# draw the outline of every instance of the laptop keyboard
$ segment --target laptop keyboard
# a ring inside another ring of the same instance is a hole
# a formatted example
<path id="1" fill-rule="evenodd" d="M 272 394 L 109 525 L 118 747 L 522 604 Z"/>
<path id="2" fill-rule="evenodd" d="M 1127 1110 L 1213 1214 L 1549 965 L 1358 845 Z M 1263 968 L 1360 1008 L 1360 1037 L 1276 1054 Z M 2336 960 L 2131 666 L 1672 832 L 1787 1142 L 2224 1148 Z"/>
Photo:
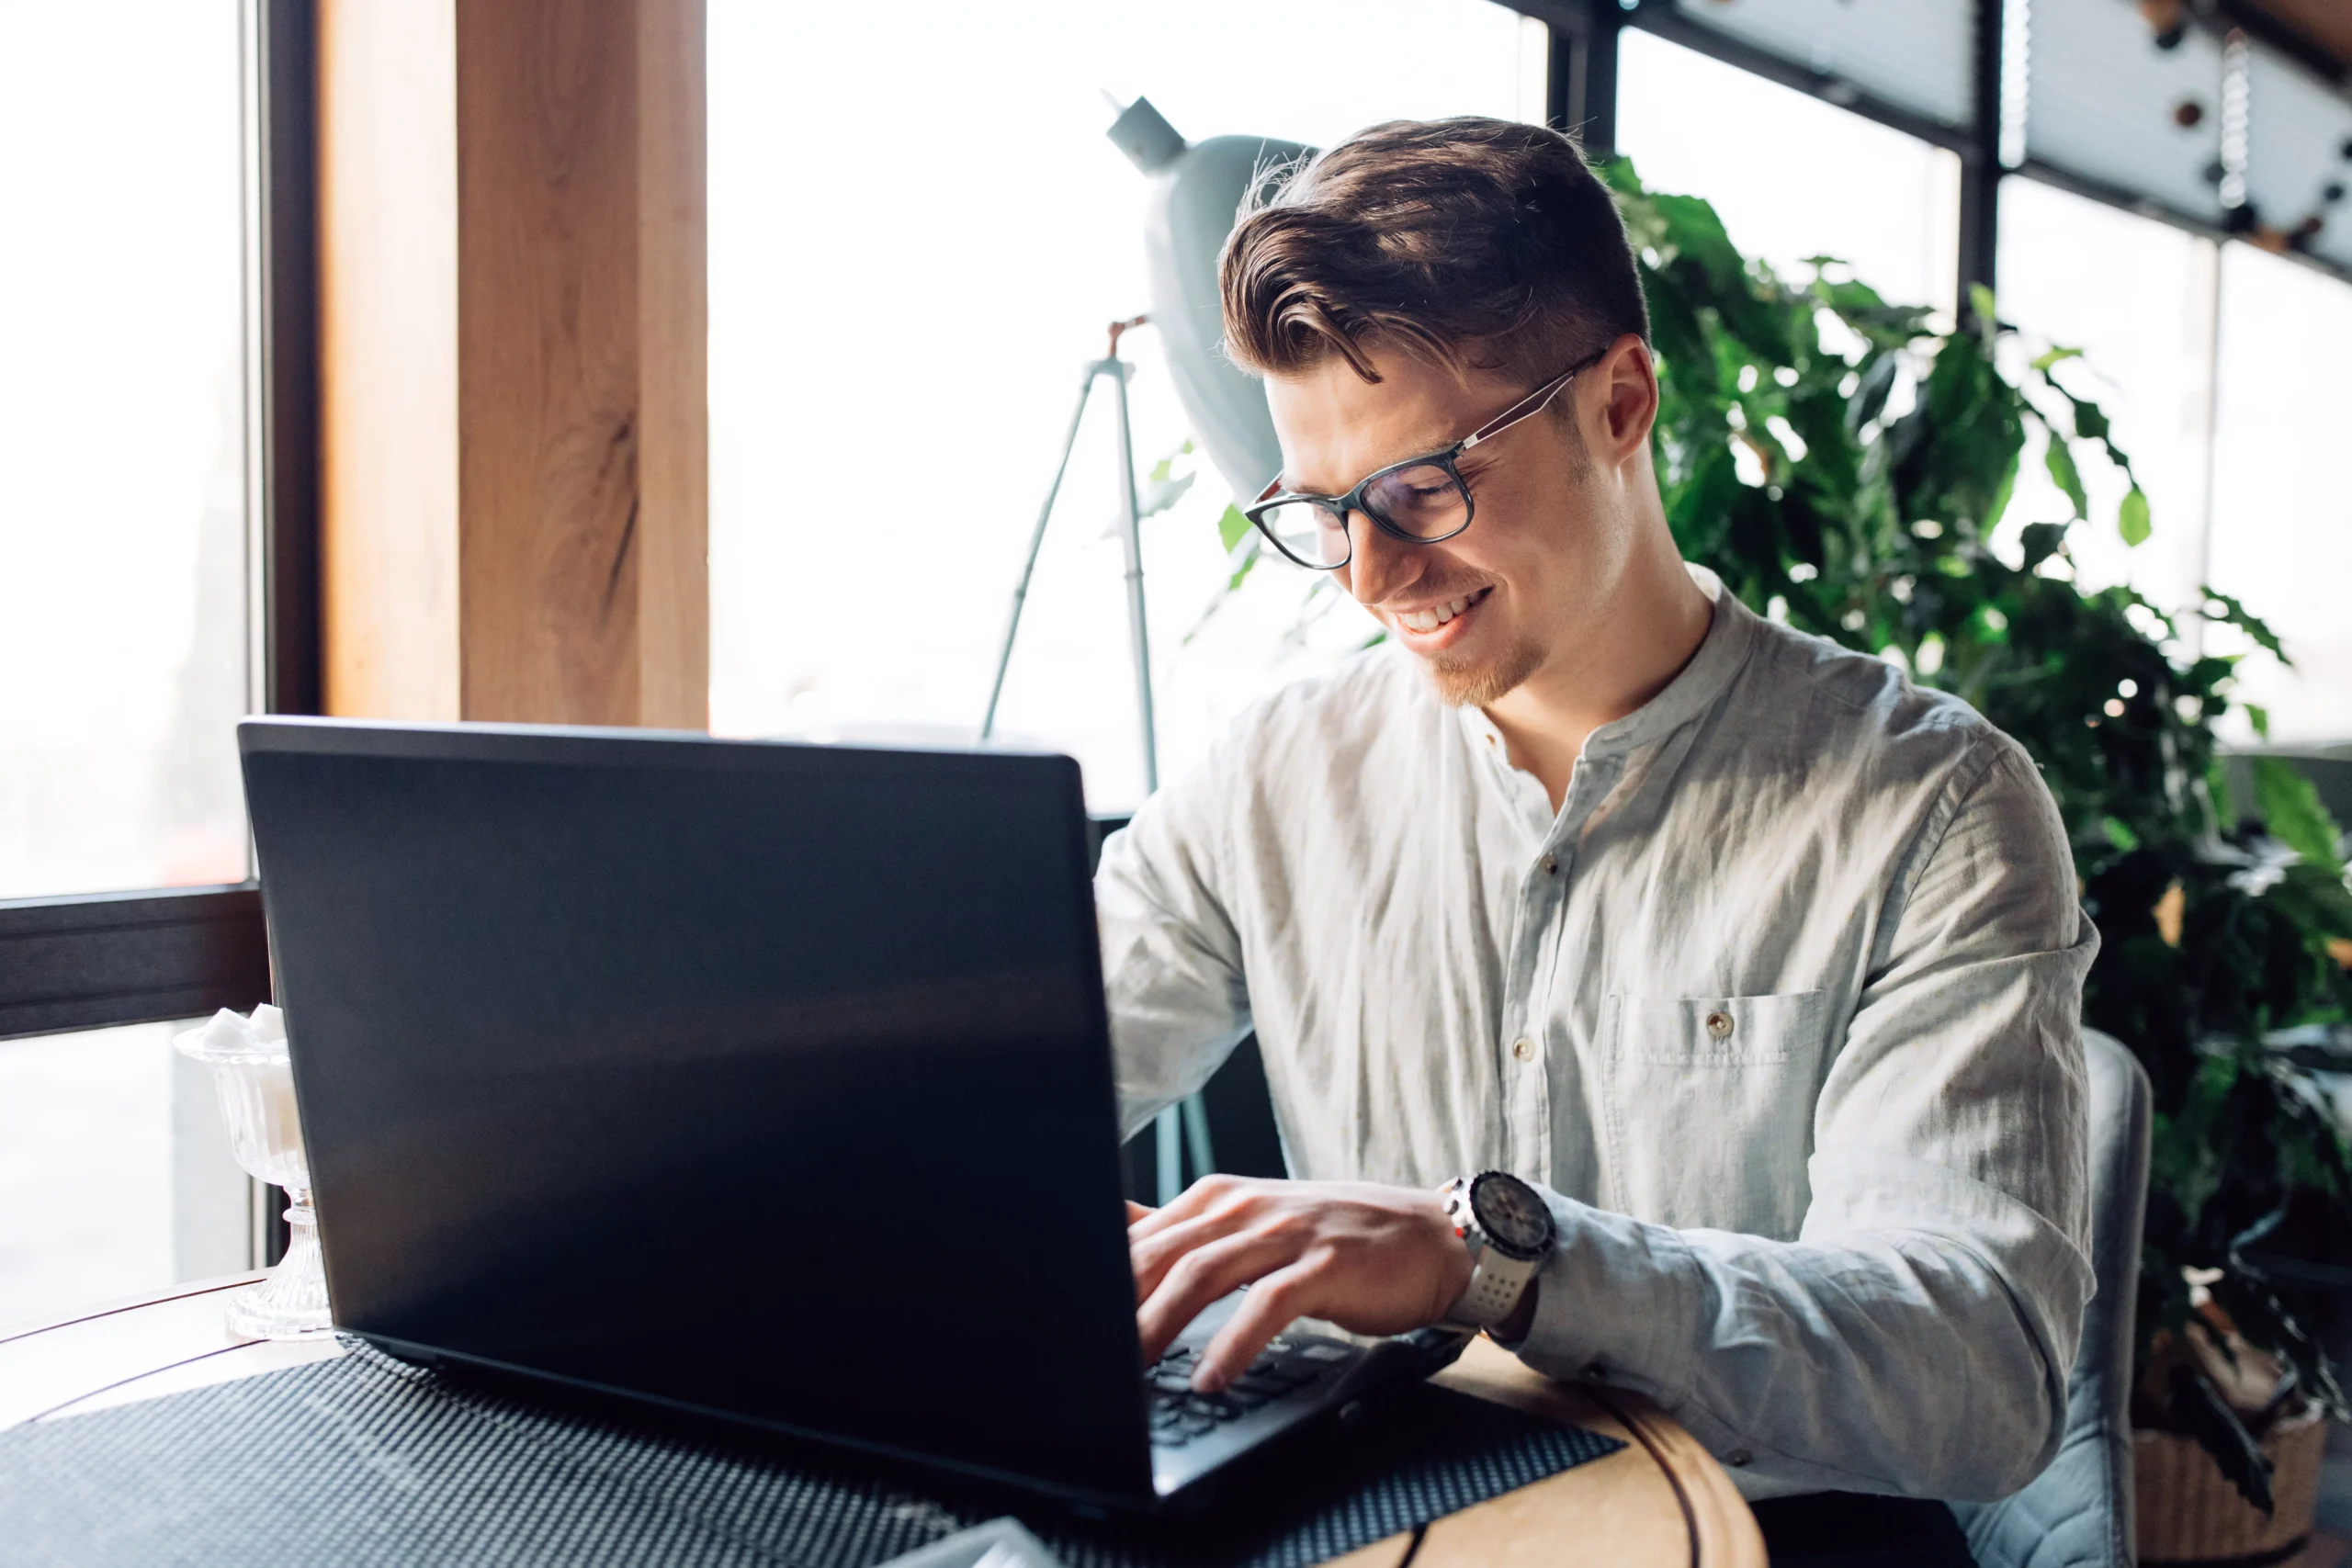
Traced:
<path id="1" fill-rule="evenodd" d="M 1351 1348 L 1325 1338 L 1296 1341 L 1277 1337 L 1240 1377 L 1214 1395 L 1196 1393 L 1189 1385 L 1197 1363 L 1197 1351 L 1187 1347 L 1170 1350 L 1147 1373 L 1151 1441 L 1158 1447 L 1180 1447 L 1248 1413 L 1317 1383 L 1352 1358 Z"/>

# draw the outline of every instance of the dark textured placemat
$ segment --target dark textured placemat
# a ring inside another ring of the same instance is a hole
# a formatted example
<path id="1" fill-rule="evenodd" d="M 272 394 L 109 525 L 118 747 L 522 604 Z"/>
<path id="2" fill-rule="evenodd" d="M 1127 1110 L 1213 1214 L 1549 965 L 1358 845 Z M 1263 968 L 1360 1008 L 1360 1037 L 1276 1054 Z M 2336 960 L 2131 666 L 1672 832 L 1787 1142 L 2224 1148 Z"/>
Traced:
<path id="1" fill-rule="evenodd" d="M 861 1473 L 822 1458 L 717 1431 L 552 1405 L 414 1368 L 357 1346 L 345 1358 L 0 1434 L 0 1563 L 272 1564 L 501 1563 L 793 1564 L 797 1568 L 867 1568 L 990 1516 L 1014 1511 L 1073 1568 L 1292 1568 L 1334 1556 L 1613 1451 L 1620 1442 L 1437 1388 L 1409 1390 L 1357 1430 L 1275 1456 L 1261 1483 L 1193 1520 L 1091 1520 L 1003 1493 L 963 1493 Z"/>

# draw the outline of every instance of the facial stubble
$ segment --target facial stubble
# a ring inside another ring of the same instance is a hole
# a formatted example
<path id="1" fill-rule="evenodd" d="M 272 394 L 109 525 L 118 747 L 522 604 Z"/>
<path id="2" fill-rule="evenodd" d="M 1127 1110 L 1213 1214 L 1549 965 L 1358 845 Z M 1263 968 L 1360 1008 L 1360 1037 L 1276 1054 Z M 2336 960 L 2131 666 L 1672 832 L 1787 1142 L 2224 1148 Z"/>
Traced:
<path id="1" fill-rule="evenodd" d="M 1533 674 L 1542 662 L 1543 649 L 1533 638 L 1523 634 L 1493 658 L 1480 661 L 1440 653 L 1424 660 L 1442 701 L 1453 706 L 1484 708 L 1521 685 Z"/>

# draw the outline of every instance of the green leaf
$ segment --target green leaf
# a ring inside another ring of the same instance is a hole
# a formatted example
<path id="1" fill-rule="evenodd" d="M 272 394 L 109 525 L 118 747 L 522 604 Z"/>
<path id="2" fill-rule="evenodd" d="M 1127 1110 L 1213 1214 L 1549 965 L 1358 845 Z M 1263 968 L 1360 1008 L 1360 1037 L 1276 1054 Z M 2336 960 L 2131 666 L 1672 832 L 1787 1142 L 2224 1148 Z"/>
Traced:
<path id="1" fill-rule="evenodd" d="M 1980 531 L 1988 535 L 2001 521 L 2013 496 L 2018 464 L 2013 454 L 2006 466 L 1999 482 L 1986 505 Z"/>
<path id="2" fill-rule="evenodd" d="M 2075 348 L 2054 346 L 2030 361 L 2031 367 L 2037 371 L 2046 373 L 2056 364 L 2082 356 L 2082 350 Z"/>
<path id="3" fill-rule="evenodd" d="M 2128 853 L 2140 848 L 2140 837 L 2125 823 L 2113 816 L 2103 818 L 2102 828 L 2106 837 L 2115 848 Z"/>
<path id="4" fill-rule="evenodd" d="M 1253 532 L 1253 526 L 1236 504 L 1229 503 L 1216 521 L 1221 545 L 1229 553 L 1246 537 Z M 1238 587 L 1238 576 L 1235 581 Z"/>
<path id="5" fill-rule="evenodd" d="M 2076 434 L 2079 438 L 2108 443 L 2111 433 L 2110 422 L 2097 402 L 2064 392 L 2064 389 L 2059 389 L 2066 396 L 2074 413 Z M 2114 455 L 2110 446 L 2110 456 Z"/>
<path id="6" fill-rule="evenodd" d="M 2267 708 L 2259 705 L 2246 704 L 2245 709 L 2251 726 L 2261 739 L 2268 740 L 2270 728 L 2269 717 Z"/>
<path id="7" fill-rule="evenodd" d="M 2234 800 L 2227 782 L 2226 771 L 2221 760 L 2217 758 L 2209 762 L 2205 775 L 2206 795 L 2212 808 L 2215 824 L 2219 829 L 2225 831 L 2234 829 L 2238 819 Z"/>
<path id="8" fill-rule="evenodd" d="M 2020 542 L 2023 552 L 2023 570 L 2030 572 L 2062 547 L 2066 528 L 2064 524 L 2030 524 L 2022 530 Z"/>
<path id="9" fill-rule="evenodd" d="M 2312 782 L 2290 761 L 2278 756 L 2259 755 L 2251 758 L 2256 805 L 2269 833 L 2295 851 L 2305 861 L 2340 877 L 2344 870 L 2337 826 L 2320 799 Z"/>
<path id="10" fill-rule="evenodd" d="M 2309 936 L 2315 937 L 2323 951 L 2329 939 L 2352 939 L 2352 890 L 2346 887 L 2340 873 L 2331 873 L 2320 864 L 2300 863 L 2287 867 L 2282 878 L 2263 896 L 2272 905 L 2285 911 L 2290 919 Z"/>
<path id="11" fill-rule="evenodd" d="M 2145 542 L 2151 532 L 2149 503 L 2143 491 L 2135 485 L 2127 494 L 2120 504 L 2119 514 L 2119 531 L 2127 546 L 2135 547 Z"/>
<path id="12" fill-rule="evenodd" d="M 1198 478 L 1197 471 L 1169 477 L 1161 476 L 1156 468 L 1154 477 L 1137 497 L 1137 515 L 1139 520 L 1158 515 L 1170 510 L 1182 498 Z M 1162 470 L 1170 466 L 1165 459 L 1159 467 Z"/>
<path id="13" fill-rule="evenodd" d="M 2279 639 L 2263 620 L 2250 613 L 2236 598 L 2214 590 L 2209 585 L 2199 589 L 2203 601 L 2202 614 L 2207 620 L 2236 626 L 2246 633 L 2256 644 L 2286 665 L 2292 666 Z"/>
<path id="14" fill-rule="evenodd" d="M 2053 480 L 2073 507 L 2073 514 L 2076 519 L 2087 516 L 2087 500 L 2080 475 L 2066 442 L 2057 432 L 2052 431 L 2046 446 L 2045 464 Z"/>
<path id="15" fill-rule="evenodd" d="M 1189 455 L 1194 451 L 1193 443 L 1188 438 L 1172 453 L 1159 460 L 1149 471 L 1148 478 L 1148 481 L 1155 484 L 1165 484 L 1170 479 L 1175 461 L 1182 457 Z"/>
<path id="16" fill-rule="evenodd" d="M 1899 356 L 1891 352 L 1883 352 L 1871 360 L 1859 377 L 1857 389 L 1848 412 L 1848 427 L 1850 432 L 1858 432 L 1880 416 L 1883 411 L 1900 367 Z"/>
<path id="17" fill-rule="evenodd" d="M 1997 316 L 1995 295 L 1991 289 L 1980 283 L 1972 283 L 1969 288 L 1970 307 L 1979 324 L 1980 331 L 1988 341 L 1996 329 Z"/>

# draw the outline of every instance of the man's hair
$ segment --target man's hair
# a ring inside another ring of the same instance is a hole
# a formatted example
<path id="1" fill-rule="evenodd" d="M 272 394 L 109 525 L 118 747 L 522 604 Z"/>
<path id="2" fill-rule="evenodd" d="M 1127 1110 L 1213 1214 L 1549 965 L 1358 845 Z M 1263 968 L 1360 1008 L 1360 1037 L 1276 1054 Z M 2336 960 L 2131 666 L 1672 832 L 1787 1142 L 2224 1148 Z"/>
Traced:
<path id="1" fill-rule="evenodd" d="M 1390 347 L 1457 369 L 1497 370 L 1532 383 L 1561 373 L 1629 333 L 1648 336 L 1647 312 L 1623 223 L 1610 196 L 1568 137 L 1543 127 L 1474 116 L 1427 122 L 1392 121 L 1372 127 L 1285 175 L 1262 180 L 1226 244 L 1219 267 L 1227 355 L 1244 369 L 1262 375 L 1300 373 L 1338 354 L 1367 382 L 1379 379 L 1367 347 Z"/>

